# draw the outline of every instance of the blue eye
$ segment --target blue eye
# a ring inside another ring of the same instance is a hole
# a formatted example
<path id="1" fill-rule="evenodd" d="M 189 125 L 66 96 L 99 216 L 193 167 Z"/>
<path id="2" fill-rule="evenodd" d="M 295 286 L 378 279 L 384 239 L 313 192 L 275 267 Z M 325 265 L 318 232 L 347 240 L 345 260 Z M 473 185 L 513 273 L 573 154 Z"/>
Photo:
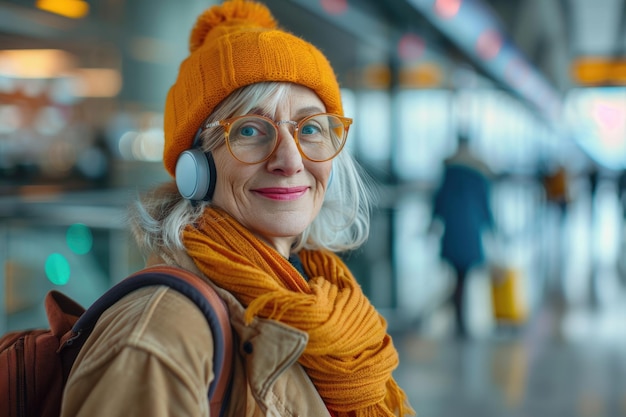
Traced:
<path id="1" fill-rule="evenodd" d="M 237 120 L 233 123 L 229 137 L 229 139 L 231 146 L 252 145 L 257 143 L 269 141 L 270 142 L 274 141 L 276 137 L 275 130 L 270 122 L 257 116 L 247 116 Z"/>
<path id="2" fill-rule="evenodd" d="M 259 134 L 259 131 L 255 128 L 251 126 L 244 126 L 239 130 L 239 134 L 243 136 L 254 136 Z"/>
<path id="3" fill-rule="evenodd" d="M 322 131 L 321 130 L 319 126 L 315 124 L 309 123 L 301 128 L 301 133 L 304 135 L 311 135 L 318 134 Z"/>

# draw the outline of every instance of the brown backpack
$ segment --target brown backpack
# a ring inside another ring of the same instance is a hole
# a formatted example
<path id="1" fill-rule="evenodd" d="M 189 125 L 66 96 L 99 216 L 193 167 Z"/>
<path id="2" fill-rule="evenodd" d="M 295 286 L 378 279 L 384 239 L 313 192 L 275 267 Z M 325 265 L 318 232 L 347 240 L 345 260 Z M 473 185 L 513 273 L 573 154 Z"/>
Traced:
<path id="1" fill-rule="evenodd" d="M 49 292 L 45 299 L 45 306 L 50 328 L 9 332 L 0 338 L 0 417 L 57 417 L 60 413 L 63 391 L 72 366 L 82 346 L 102 313 L 125 295 L 139 288 L 154 285 L 166 285 L 190 298 L 204 313 L 215 339 L 214 366 L 215 378 L 210 387 L 208 395 L 212 417 L 222 415 L 228 400 L 233 353 L 231 329 L 226 306 L 214 289 L 200 278 L 190 272 L 170 266 L 157 266 L 144 269 L 123 280 L 108 291 L 86 310 L 77 303 L 62 293 L 54 290 Z"/>

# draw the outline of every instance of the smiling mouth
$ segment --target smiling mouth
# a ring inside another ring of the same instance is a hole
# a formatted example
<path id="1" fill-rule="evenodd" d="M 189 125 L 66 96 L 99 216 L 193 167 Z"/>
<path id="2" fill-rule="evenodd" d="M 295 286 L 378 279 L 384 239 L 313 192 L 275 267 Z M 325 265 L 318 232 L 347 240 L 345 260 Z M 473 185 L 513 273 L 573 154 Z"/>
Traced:
<path id="1" fill-rule="evenodd" d="M 302 186 L 300 187 L 287 187 L 289 188 L 280 187 L 262 188 L 253 190 L 253 192 L 263 197 L 273 200 L 284 201 L 288 201 L 295 200 L 301 197 L 308 191 L 309 187 Z"/>

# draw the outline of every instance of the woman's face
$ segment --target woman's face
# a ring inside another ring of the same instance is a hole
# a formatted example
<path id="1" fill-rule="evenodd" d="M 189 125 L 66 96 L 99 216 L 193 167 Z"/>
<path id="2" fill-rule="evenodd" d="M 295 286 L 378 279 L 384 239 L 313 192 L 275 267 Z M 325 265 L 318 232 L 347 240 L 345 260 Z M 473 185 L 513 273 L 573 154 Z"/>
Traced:
<path id="1" fill-rule="evenodd" d="M 257 164 L 249 165 L 240 162 L 233 157 L 225 144 L 212 151 L 218 176 L 212 203 L 225 210 L 242 224 L 275 248 L 285 257 L 289 257 L 290 249 L 295 240 L 316 217 L 322 205 L 332 165 L 332 161 L 314 162 L 302 157 L 292 136 L 293 126 L 287 122 L 279 125 L 278 147 L 268 160 Z M 293 85 L 287 99 L 281 102 L 273 117 L 275 121 L 293 120 L 297 122 L 307 116 L 326 111 L 323 103 L 313 91 L 305 87 Z"/>

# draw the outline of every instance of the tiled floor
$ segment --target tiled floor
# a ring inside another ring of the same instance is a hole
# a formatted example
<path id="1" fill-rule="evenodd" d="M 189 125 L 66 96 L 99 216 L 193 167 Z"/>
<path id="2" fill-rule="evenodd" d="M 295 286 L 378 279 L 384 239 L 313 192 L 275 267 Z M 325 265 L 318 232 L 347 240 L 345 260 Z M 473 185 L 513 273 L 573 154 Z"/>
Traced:
<path id="1" fill-rule="evenodd" d="M 404 388 L 419 416 L 428 417 L 449 417 L 470 416 L 493 417 L 603 417 L 626 416 L 626 301 L 598 311 L 575 309 L 560 313 L 552 306 L 548 306 L 533 316 L 524 328 L 516 332 L 495 331 L 487 336 L 466 341 L 457 341 L 446 334 L 427 334 L 417 329 L 410 329 L 394 334 L 394 342 L 400 353 L 400 365 L 395 375 L 399 383 Z"/>

